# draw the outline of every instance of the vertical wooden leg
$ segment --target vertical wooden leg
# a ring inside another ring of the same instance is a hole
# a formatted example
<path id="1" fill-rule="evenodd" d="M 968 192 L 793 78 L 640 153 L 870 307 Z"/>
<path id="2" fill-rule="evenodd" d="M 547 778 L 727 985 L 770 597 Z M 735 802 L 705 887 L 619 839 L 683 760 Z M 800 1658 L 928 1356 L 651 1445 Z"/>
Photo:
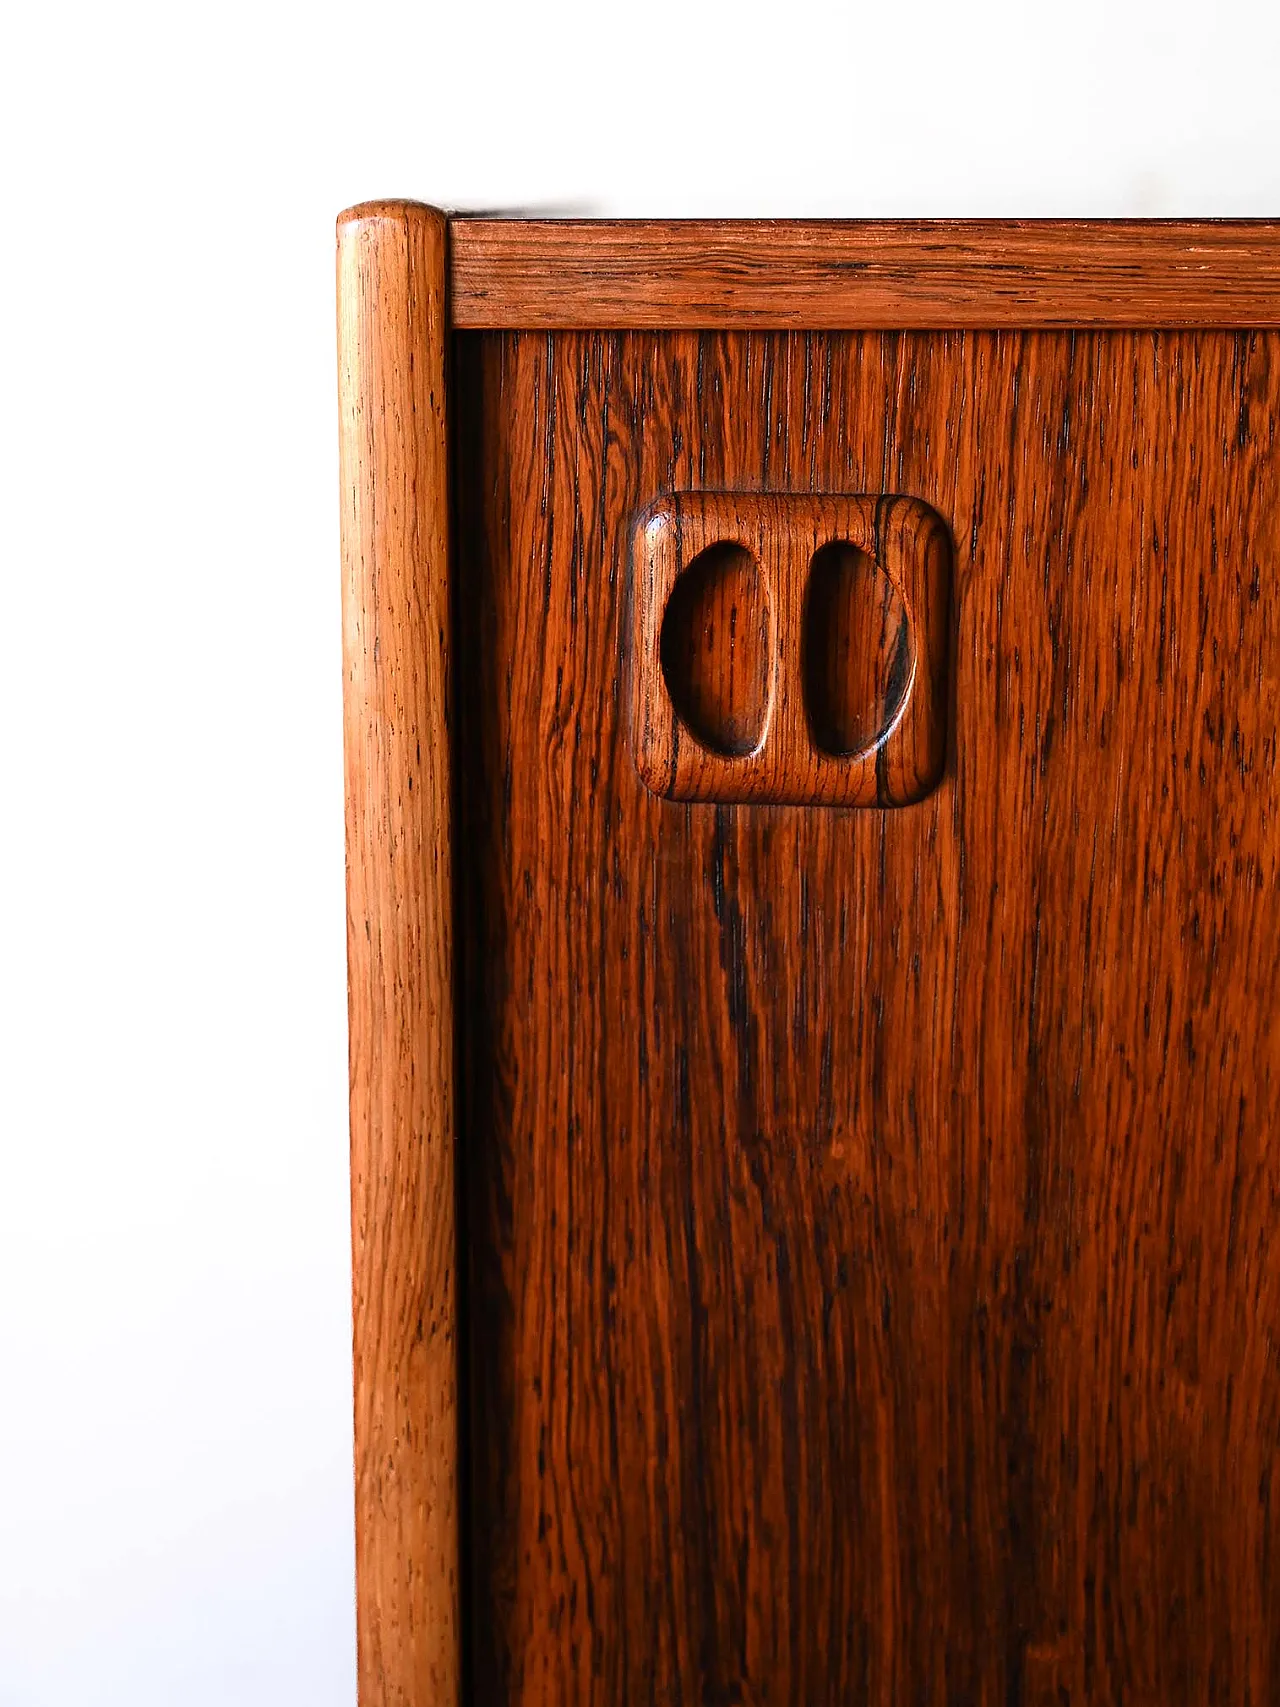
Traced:
<path id="1" fill-rule="evenodd" d="M 455 1116 L 450 819 L 447 428 L 445 407 L 446 221 L 438 211 L 411 203 L 373 203 L 354 208 L 339 218 L 337 267 L 343 570 L 358 1639 L 360 1707 L 456 1707 L 459 1688 L 456 1304 L 454 1161 Z"/>

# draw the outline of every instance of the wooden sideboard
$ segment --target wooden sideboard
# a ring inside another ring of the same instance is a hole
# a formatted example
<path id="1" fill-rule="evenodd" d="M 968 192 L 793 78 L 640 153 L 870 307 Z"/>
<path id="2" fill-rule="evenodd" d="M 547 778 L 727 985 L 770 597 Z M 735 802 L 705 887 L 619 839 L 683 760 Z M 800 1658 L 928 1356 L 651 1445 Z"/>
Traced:
<path id="1" fill-rule="evenodd" d="M 367 203 L 338 221 L 360 1670 L 362 1707 L 1203 1707 L 1280 1701 L 1280 1259 L 1269 1258 L 1280 1202 L 1280 226 L 1273 224 L 662 223 L 451 219 L 413 203 Z"/>

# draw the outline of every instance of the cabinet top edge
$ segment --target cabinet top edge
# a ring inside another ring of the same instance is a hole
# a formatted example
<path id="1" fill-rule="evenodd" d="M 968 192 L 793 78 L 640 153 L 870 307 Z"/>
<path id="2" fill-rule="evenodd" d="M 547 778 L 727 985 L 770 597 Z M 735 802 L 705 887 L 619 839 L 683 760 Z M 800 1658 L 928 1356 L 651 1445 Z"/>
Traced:
<path id="1" fill-rule="evenodd" d="M 1280 328 L 1280 220 L 593 220 L 453 216 L 448 220 L 450 321 L 459 330 L 609 330 L 746 329 L 846 330 Z"/>

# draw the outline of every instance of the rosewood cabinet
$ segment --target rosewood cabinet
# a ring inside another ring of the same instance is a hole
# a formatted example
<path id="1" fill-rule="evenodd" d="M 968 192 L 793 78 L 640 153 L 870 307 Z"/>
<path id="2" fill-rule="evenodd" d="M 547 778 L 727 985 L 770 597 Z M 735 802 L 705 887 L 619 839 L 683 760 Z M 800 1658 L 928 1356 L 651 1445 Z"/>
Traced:
<path id="1" fill-rule="evenodd" d="M 363 1707 L 847 1707 L 1280 1702 L 1280 1135 L 1280 226 L 1257 225 L 493 223 L 383 202 L 339 220 L 360 1666 Z"/>

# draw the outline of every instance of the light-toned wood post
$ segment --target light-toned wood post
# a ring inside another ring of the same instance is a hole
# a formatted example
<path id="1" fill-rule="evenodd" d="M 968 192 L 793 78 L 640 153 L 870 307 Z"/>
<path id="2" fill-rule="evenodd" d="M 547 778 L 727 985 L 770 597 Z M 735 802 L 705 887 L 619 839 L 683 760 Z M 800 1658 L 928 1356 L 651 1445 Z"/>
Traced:
<path id="1" fill-rule="evenodd" d="M 392 202 L 358 205 L 339 217 L 337 255 L 342 535 L 354 1343 L 355 1461 L 359 1699 L 362 1707 L 456 1707 L 459 1693 L 454 1047 L 449 706 L 446 219 L 427 206 Z"/>

